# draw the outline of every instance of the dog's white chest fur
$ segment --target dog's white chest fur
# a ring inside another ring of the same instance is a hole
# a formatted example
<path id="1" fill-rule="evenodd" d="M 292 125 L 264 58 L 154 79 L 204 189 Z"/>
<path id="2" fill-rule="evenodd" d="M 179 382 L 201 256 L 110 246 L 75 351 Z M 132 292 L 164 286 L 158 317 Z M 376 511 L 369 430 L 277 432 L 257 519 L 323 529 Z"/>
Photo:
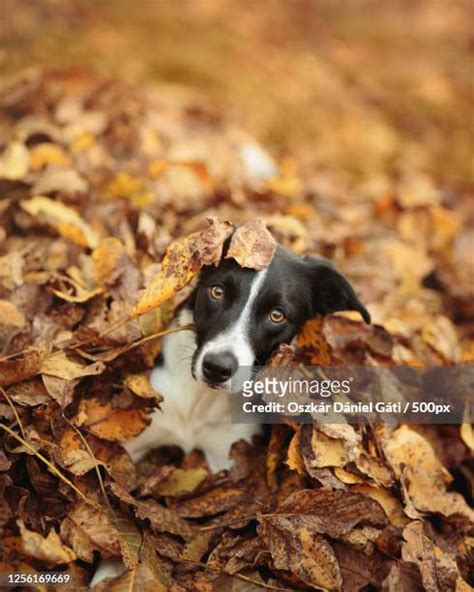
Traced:
<path id="1" fill-rule="evenodd" d="M 231 419 L 231 400 L 232 394 L 210 388 L 201 382 L 195 381 L 191 374 L 191 360 L 195 347 L 193 331 L 183 331 L 167 335 L 163 342 L 164 364 L 154 369 L 151 374 L 151 384 L 164 398 L 161 408 L 153 412 L 151 424 L 137 437 L 123 445 L 135 463 L 150 450 L 161 445 L 177 445 L 187 452 L 196 449 L 202 450 L 205 454 L 211 470 L 216 471 L 230 466 L 228 455 L 231 445 L 240 439 L 251 441 L 252 436 L 260 432 L 260 427 L 255 424 L 232 424 Z M 182 311 L 179 320 L 180 324 L 185 324 L 191 320 L 189 311 Z"/>

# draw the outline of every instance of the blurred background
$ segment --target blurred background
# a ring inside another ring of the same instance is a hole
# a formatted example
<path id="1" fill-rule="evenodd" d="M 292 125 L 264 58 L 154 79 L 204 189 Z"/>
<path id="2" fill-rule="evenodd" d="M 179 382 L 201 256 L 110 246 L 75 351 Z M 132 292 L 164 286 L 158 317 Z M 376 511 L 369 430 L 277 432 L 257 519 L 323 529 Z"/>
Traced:
<path id="1" fill-rule="evenodd" d="M 401 175 L 421 173 L 423 186 L 434 184 L 450 191 L 471 188 L 474 177 L 472 162 L 472 85 L 474 38 L 472 31 L 473 4 L 469 0 L 452 2 L 409 0 L 374 1 L 354 0 L 295 0 L 256 2 L 248 0 L 190 0 L 172 1 L 88 0 L 1 0 L 0 67 L 4 73 L 14 73 L 26 66 L 39 65 L 56 68 L 84 65 L 99 73 L 134 81 L 191 87 L 228 118 L 249 130 L 277 157 L 290 152 L 303 166 L 336 172 L 354 185 L 379 191 Z"/>

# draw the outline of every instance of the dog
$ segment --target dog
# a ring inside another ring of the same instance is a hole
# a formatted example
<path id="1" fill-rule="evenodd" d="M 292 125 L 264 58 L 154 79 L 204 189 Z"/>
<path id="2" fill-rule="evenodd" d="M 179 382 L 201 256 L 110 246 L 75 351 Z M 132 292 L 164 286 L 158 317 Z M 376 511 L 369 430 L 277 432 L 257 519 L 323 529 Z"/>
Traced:
<path id="1" fill-rule="evenodd" d="M 135 463 L 152 449 L 162 445 L 177 445 L 187 452 L 198 448 L 204 453 L 211 472 L 231 467 L 228 455 L 231 445 L 242 438 L 249 441 L 262 430 L 258 424 L 233 424 L 230 417 L 232 393 L 240 390 L 244 377 L 235 378 L 240 367 L 251 373 L 253 367 L 264 365 L 279 345 L 291 342 L 306 321 L 316 316 L 344 310 L 357 310 L 367 324 L 371 317 L 347 279 L 326 260 L 309 256 L 298 257 L 279 245 L 269 268 L 259 271 L 240 267 L 234 260 L 223 257 L 219 265 L 202 268 L 196 289 L 177 311 L 175 325 L 184 326 L 193 323 L 194 328 L 168 334 L 164 339 L 159 361 L 151 373 L 151 384 L 164 398 L 161 408 L 153 412 L 151 422 L 142 433 L 123 445 Z M 107 560 L 101 564 L 92 581 L 91 586 L 106 577 L 118 575 L 125 569 L 119 562 Z"/>

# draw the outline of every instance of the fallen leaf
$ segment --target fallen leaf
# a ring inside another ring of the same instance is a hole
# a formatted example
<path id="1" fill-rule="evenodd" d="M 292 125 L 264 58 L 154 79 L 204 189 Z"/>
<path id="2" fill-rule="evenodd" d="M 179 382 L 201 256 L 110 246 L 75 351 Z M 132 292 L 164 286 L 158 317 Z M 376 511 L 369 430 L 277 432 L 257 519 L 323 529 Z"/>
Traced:
<path id="1" fill-rule="evenodd" d="M 408 426 L 404 425 L 393 431 L 387 430 L 382 440 L 382 445 L 384 452 L 396 475 L 405 485 L 407 494 L 417 510 L 423 512 L 436 512 L 448 517 L 457 515 L 465 517 L 472 522 L 474 518 L 474 512 L 470 509 L 462 496 L 455 492 L 448 492 L 447 487 L 452 479 L 437 457 L 430 443 L 420 434 Z"/>
<path id="2" fill-rule="evenodd" d="M 71 164 L 71 160 L 62 147 L 56 144 L 48 142 L 43 142 L 30 149 L 30 165 L 32 169 L 40 169 L 47 165 L 68 166 Z"/>
<path id="3" fill-rule="evenodd" d="M 86 223 L 74 209 L 48 197 L 41 196 L 37 196 L 27 200 L 22 200 L 21 207 L 31 215 L 43 219 L 57 230 L 59 234 L 76 242 L 79 246 L 93 248 L 97 247 L 99 243 L 99 238 L 95 231 Z"/>
<path id="4" fill-rule="evenodd" d="M 167 592 L 168 588 L 155 579 L 151 571 L 145 565 L 138 565 L 137 567 L 126 571 L 121 575 L 115 578 L 106 578 L 91 589 L 95 592 Z"/>
<path id="5" fill-rule="evenodd" d="M 57 453 L 58 461 L 62 466 L 74 474 L 80 476 L 85 474 L 92 469 L 102 464 L 94 458 L 86 448 L 80 437 L 72 428 L 67 428 L 60 439 Z"/>
<path id="6" fill-rule="evenodd" d="M 89 186 L 86 180 L 74 169 L 60 168 L 46 168 L 34 185 L 32 190 L 34 194 L 45 195 L 56 192 L 73 194 L 78 193 L 85 193 Z M 90 245 L 92 249 L 94 247 Z"/>
<path id="7" fill-rule="evenodd" d="M 220 259 L 224 242 L 231 231 L 229 223 L 219 223 L 211 219 L 208 228 L 200 232 L 194 233 L 171 244 L 168 248 L 162 262 L 159 272 L 141 297 L 131 313 L 132 318 L 141 315 L 157 308 L 172 297 L 189 283 L 200 270 L 203 265 L 217 264 Z"/>
<path id="8" fill-rule="evenodd" d="M 266 542 L 271 553 L 274 565 L 278 569 L 288 570 L 294 573 L 308 585 L 316 588 L 320 587 L 326 590 L 340 590 L 342 585 L 342 576 L 337 560 L 331 547 L 325 539 L 304 526 L 297 528 L 283 517 L 276 521 L 269 522 L 265 521 L 259 528 L 261 535 Z"/>
<path id="9" fill-rule="evenodd" d="M 22 179 L 28 171 L 30 158 L 28 151 L 24 144 L 18 141 L 12 141 L 7 147 L 0 158 L 0 178 L 15 180 Z"/>
<path id="10" fill-rule="evenodd" d="M 280 522 L 283 518 L 286 522 L 293 524 L 295 528 L 305 526 L 320 534 L 326 534 L 333 538 L 337 538 L 353 529 L 356 525 L 385 526 L 387 522 L 385 514 L 379 504 L 366 496 L 359 494 L 342 491 L 336 491 L 301 489 L 290 495 L 278 508 L 276 513 L 263 517 L 260 521 Z"/>
<path id="11" fill-rule="evenodd" d="M 91 505 L 84 502 L 77 502 L 69 509 L 68 516 L 69 518 L 79 530 L 75 533 L 74 537 L 78 537 L 82 536 L 84 540 L 82 544 L 102 549 L 114 556 L 120 556 L 120 547 L 119 538 L 116 530 L 107 511 L 96 508 Z"/>
<path id="12" fill-rule="evenodd" d="M 8 386 L 21 381 L 32 377 L 39 373 L 47 353 L 44 349 L 33 348 L 29 348 L 24 354 L 12 359 L 0 359 L 0 386 Z"/>
<path id="13" fill-rule="evenodd" d="M 155 483 L 148 481 L 142 489 L 142 492 L 146 495 L 178 497 L 184 494 L 188 494 L 194 491 L 210 474 L 205 469 L 197 467 L 198 468 L 180 469 L 175 469 L 163 479 L 159 480 Z"/>
<path id="14" fill-rule="evenodd" d="M 100 361 L 87 365 L 81 363 L 68 358 L 64 351 L 60 351 L 53 353 L 48 357 L 43 360 L 39 371 L 42 374 L 64 379 L 70 381 L 80 377 L 96 375 L 102 373 L 105 367 L 104 363 Z"/>
<path id="15" fill-rule="evenodd" d="M 0 324 L 9 325 L 13 327 L 20 328 L 24 327 L 26 321 L 25 317 L 21 311 L 11 302 L 4 300 L 0 300 Z"/>
<path id="16" fill-rule="evenodd" d="M 38 533 L 28 530 L 24 525 L 23 521 L 18 520 L 17 523 L 20 530 L 22 545 L 22 550 L 24 554 L 31 557 L 58 565 L 59 564 L 68 563 L 76 559 L 76 554 L 68 547 L 63 544 L 58 534 L 51 528 L 46 538 Z"/>
<path id="17" fill-rule="evenodd" d="M 125 378 L 124 383 L 134 394 L 140 397 L 147 399 L 153 399 L 158 402 L 162 401 L 163 397 L 156 391 L 155 391 L 150 382 L 149 375 L 146 373 L 139 373 L 135 374 L 130 374 Z"/>
<path id="18" fill-rule="evenodd" d="M 146 410 L 142 409 L 115 409 L 110 402 L 103 405 L 99 403 L 96 399 L 81 399 L 75 420 L 76 425 L 85 427 L 96 436 L 109 440 L 122 442 L 136 436 L 142 432 L 149 423 L 149 419 Z"/>
<path id="19" fill-rule="evenodd" d="M 277 244 L 261 219 L 257 219 L 246 223 L 238 228 L 232 236 L 230 244 L 226 254 L 227 259 L 232 258 L 236 260 L 241 267 L 251 268 L 257 270 L 262 270 L 269 266 L 277 249 Z"/>
<path id="20" fill-rule="evenodd" d="M 122 257 L 126 256 L 126 251 L 122 242 L 117 237 L 109 237 L 101 241 L 101 242 L 92 253 L 92 258 L 95 268 L 95 279 L 99 285 L 104 286 L 110 277 L 115 271 Z"/>

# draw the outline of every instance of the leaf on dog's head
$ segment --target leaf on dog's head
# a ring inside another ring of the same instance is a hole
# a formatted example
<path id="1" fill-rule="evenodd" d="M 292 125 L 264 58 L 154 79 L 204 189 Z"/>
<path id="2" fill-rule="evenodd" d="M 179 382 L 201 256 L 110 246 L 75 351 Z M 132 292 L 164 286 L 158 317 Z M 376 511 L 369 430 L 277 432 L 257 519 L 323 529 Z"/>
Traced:
<path id="1" fill-rule="evenodd" d="M 239 227 L 232 236 L 229 248 L 226 254 L 226 258 L 232 258 L 236 260 L 241 267 L 251 268 L 257 270 L 262 270 L 270 265 L 277 248 L 277 243 L 261 219 L 255 219 Z"/>
<path id="2" fill-rule="evenodd" d="M 220 222 L 210 218 L 208 227 L 203 231 L 193 233 L 172 243 L 167 249 L 158 273 L 141 297 L 131 313 L 132 319 L 157 308 L 170 299 L 190 282 L 204 265 L 216 264 L 220 261 L 224 243 L 232 231 L 231 225 L 227 222 Z"/>
<path id="3" fill-rule="evenodd" d="M 218 265 L 221 260 L 224 244 L 234 230 L 233 226 L 229 221 L 219 222 L 217 218 L 213 217 L 207 219 L 209 226 L 201 233 L 200 238 L 199 252 L 203 265 Z"/>

